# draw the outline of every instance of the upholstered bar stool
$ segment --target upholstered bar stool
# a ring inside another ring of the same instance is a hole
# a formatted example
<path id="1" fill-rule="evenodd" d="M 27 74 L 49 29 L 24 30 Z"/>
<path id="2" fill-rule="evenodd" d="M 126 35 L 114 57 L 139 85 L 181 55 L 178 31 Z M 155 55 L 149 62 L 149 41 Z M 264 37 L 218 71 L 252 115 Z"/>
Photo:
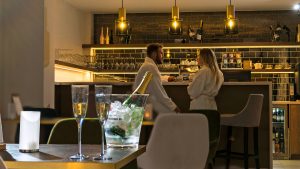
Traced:
<path id="1" fill-rule="evenodd" d="M 253 156 L 255 160 L 256 168 L 260 168 L 259 162 L 258 143 L 258 128 L 260 124 L 261 112 L 262 111 L 263 99 L 264 96 L 261 94 L 250 94 L 246 105 L 241 112 L 240 112 L 236 114 L 221 114 L 221 125 L 226 126 L 228 126 L 227 141 L 226 158 L 226 169 L 228 169 L 230 165 L 231 154 L 236 155 L 242 155 L 242 158 L 238 158 L 244 160 L 244 169 L 248 169 L 248 160 L 249 156 Z M 241 153 L 231 152 L 231 143 L 232 131 L 232 127 L 243 127 L 244 129 L 244 153 Z M 250 155 L 248 152 L 248 129 L 253 127 L 254 155 Z"/>

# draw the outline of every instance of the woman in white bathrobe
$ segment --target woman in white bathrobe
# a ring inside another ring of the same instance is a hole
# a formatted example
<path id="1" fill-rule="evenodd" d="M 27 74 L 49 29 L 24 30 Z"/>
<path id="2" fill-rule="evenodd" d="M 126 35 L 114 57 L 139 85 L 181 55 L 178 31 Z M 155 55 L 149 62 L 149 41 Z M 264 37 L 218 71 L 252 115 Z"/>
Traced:
<path id="1" fill-rule="evenodd" d="M 195 75 L 192 82 L 189 85 L 187 89 L 190 96 L 192 100 L 190 104 L 190 110 L 217 110 L 217 106 L 215 101 L 215 97 L 218 93 L 219 90 L 221 86 L 224 81 L 223 73 L 220 70 L 218 66 L 216 57 L 214 53 L 211 49 L 201 49 L 200 52 L 200 56 L 198 56 L 197 61 L 201 68 Z"/>

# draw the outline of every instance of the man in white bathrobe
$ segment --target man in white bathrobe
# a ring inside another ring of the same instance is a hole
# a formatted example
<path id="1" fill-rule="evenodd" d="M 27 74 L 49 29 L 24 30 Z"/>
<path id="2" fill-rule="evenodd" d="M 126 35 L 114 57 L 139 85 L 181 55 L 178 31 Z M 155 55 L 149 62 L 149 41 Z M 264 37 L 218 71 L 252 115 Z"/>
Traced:
<path id="1" fill-rule="evenodd" d="M 144 62 L 140 68 L 137 75 L 135 79 L 135 82 L 133 88 L 134 90 L 138 86 L 142 79 L 146 71 L 150 71 L 153 75 L 153 77 L 151 81 L 148 86 L 146 93 L 150 94 L 149 98 L 148 99 L 148 103 L 151 103 L 155 112 L 158 114 L 165 113 L 171 113 L 180 112 L 180 110 L 174 102 L 168 96 L 162 85 L 161 76 L 160 72 L 157 66 L 157 64 L 162 64 L 162 60 L 163 52 L 162 45 L 158 44 L 149 44 L 147 47 L 147 55 Z"/>

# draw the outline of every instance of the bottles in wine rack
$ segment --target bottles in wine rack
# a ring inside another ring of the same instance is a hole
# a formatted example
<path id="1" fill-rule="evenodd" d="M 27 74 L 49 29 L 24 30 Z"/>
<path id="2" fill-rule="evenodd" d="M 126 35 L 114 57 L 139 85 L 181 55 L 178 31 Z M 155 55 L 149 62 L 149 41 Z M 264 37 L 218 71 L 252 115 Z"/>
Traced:
<path id="1" fill-rule="evenodd" d="M 285 109 L 277 108 L 273 108 L 272 115 L 272 121 L 275 122 L 284 122 L 285 121 L 284 110 Z"/>

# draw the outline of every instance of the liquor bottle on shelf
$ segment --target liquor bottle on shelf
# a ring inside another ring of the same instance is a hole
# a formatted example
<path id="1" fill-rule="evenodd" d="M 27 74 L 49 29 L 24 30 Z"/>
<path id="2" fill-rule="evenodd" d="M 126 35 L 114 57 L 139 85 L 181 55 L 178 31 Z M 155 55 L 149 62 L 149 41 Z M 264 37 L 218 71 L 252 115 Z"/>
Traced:
<path id="1" fill-rule="evenodd" d="M 203 22 L 204 21 L 200 20 L 200 24 L 198 29 L 197 30 L 196 35 L 196 39 L 200 42 L 204 41 L 203 40 L 203 36 L 202 38 L 203 34 Z"/>
<path id="2" fill-rule="evenodd" d="M 283 128 L 279 128 L 279 134 L 278 134 L 280 139 L 283 140 L 284 140 L 284 129 Z"/>
<path id="3" fill-rule="evenodd" d="M 223 56 L 223 64 L 222 68 L 228 68 L 228 57 L 227 53 L 223 53 L 222 58 Z"/>
<path id="4" fill-rule="evenodd" d="M 284 117 L 284 110 L 282 109 L 278 110 L 280 111 L 280 121 L 283 122 L 284 122 L 285 118 Z"/>
<path id="5" fill-rule="evenodd" d="M 109 32 L 109 28 L 107 26 L 105 40 L 105 44 L 110 44 Z"/>
<path id="6" fill-rule="evenodd" d="M 236 53 L 236 67 L 238 68 L 242 68 L 242 64 L 241 53 Z"/>
<path id="7" fill-rule="evenodd" d="M 274 126 L 272 129 L 272 139 L 275 139 L 276 128 Z"/>
<path id="8" fill-rule="evenodd" d="M 279 137 L 279 133 L 278 130 L 275 130 L 275 153 L 279 153 L 280 151 Z"/>
<path id="9" fill-rule="evenodd" d="M 275 146 L 276 138 L 275 137 L 276 129 L 277 128 L 273 127 L 272 138 L 272 153 L 275 153 Z"/>
<path id="10" fill-rule="evenodd" d="M 282 128 L 280 128 L 279 133 L 279 137 L 280 143 L 279 141 L 280 147 L 280 152 L 285 153 L 285 149 L 284 144 L 285 140 L 284 139 L 284 129 Z"/>
<path id="11" fill-rule="evenodd" d="M 104 41 L 105 37 L 104 39 L 103 27 L 101 27 L 100 38 L 100 44 L 104 44 Z"/>
<path id="12" fill-rule="evenodd" d="M 138 86 L 134 91 L 123 103 L 123 105 L 129 105 L 133 102 L 134 98 L 133 94 L 144 94 L 149 84 L 152 79 L 153 75 L 151 72 L 147 71 L 144 75 L 143 79 L 142 80 Z"/>
<path id="13" fill-rule="evenodd" d="M 273 122 L 277 122 L 277 116 L 276 109 L 274 107 L 272 110 L 272 120 Z"/>
<path id="14" fill-rule="evenodd" d="M 112 28 L 109 36 L 109 43 L 112 44 L 113 44 L 113 31 Z"/>
<path id="15" fill-rule="evenodd" d="M 234 68 L 235 66 L 235 58 L 234 53 L 229 53 L 229 68 Z"/>
<path id="16" fill-rule="evenodd" d="M 289 83 L 289 89 L 290 101 L 294 101 L 295 99 L 295 86 L 293 82 Z"/>
<path id="17" fill-rule="evenodd" d="M 273 139 L 272 142 L 272 153 L 275 153 L 275 139 Z"/>
<path id="18" fill-rule="evenodd" d="M 281 122 L 281 120 L 279 108 L 276 108 L 277 117 L 276 121 L 279 122 Z"/>
<path id="19" fill-rule="evenodd" d="M 297 30 L 296 33 L 297 31 L 296 42 L 300 42 L 300 24 L 298 24 L 297 26 Z"/>
<path id="20" fill-rule="evenodd" d="M 188 35 L 190 40 L 195 40 L 196 34 L 194 30 L 192 29 L 191 25 L 189 25 L 188 30 Z"/>
<path id="21" fill-rule="evenodd" d="M 280 152 L 283 153 L 285 153 L 284 141 L 281 141 L 279 144 L 280 148 Z"/>

